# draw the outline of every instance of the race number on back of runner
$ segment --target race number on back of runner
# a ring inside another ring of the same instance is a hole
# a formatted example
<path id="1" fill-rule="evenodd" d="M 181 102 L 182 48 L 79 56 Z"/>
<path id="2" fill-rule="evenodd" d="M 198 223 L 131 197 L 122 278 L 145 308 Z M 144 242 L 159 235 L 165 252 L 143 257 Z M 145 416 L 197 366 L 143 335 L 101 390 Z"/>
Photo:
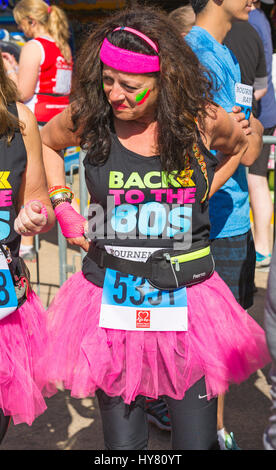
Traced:
<path id="1" fill-rule="evenodd" d="M 253 88 L 254 87 L 240 83 L 236 83 L 235 88 L 235 95 L 236 105 L 240 106 L 241 108 L 241 112 L 243 112 L 244 113 L 247 120 L 249 119 L 252 110 Z"/>

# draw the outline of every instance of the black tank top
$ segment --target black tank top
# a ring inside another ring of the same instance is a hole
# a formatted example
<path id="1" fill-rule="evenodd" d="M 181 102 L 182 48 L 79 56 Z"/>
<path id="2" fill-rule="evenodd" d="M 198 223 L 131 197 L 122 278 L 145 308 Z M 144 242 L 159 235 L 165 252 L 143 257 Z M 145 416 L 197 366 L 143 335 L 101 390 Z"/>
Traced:
<path id="1" fill-rule="evenodd" d="M 146 157 L 133 152 L 125 148 L 114 133 L 111 133 L 111 150 L 107 161 L 101 165 L 94 165 L 87 156 L 84 161 L 86 181 L 91 198 L 88 216 L 89 222 L 89 231 L 93 230 L 93 243 L 100 248 L 104 248 L 112 254 L 134 260 L 148 256 L 148 248 L 176 248 L 174 242 L 182 240 L 189 241 L 189 236 L 192 242 L 209 240 L 210 226 L 207 196 L 210 188 L 218 161 L 205 147 L 201 140 L 194 148 L 194 155 L 187 160 L 185 164 L 186 171 L 178 177 L 176 172 L 168 178 L 162 170 L 159 156 Z M 103 286 L 104 276 L 104 270 L 98 267 L 95 262 L 86 256 L 83 261 L 83 274 L 90 281 L 99 286 Z"/>
<path id="2" fill-rule="evenodd" d="M 18 197 L 19 191 L 22 181 L 22 177 L 26 167 L 27 160 L 27 156 L 24 142 L 20 131 L 17 130 L 9 145 L 5 137 L 0 137 L 0 225 L 0 237 L 1 243 L 8 246 L 11 252 L 14 262 L 18 259 L 21 237 L 14 231 L 14 223 L 18 210 Z M 12 104 L 8 106 L 8 111 L 18 117 L 16 104 Z"/>

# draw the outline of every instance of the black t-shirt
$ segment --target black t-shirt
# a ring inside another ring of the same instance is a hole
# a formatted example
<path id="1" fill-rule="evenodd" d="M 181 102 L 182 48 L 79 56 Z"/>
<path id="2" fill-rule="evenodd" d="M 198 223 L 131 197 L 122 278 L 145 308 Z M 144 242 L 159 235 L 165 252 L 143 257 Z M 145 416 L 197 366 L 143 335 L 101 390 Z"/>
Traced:
<path id="1" fill-rule="evenodd" d="M 240 66 L 242 83 L 253 86 L 256 79 L 264 79 L 264 89 L 266 86 L 266 81 L 267 73 L 264 49 L 262 41 L 259 35 L 253 26 L 247 21 L 238 21 L 233 23 L 232 27 L 224 41 L 225 45 L 235 54 Z M 256 101 L 253 97 L 253 112 L 256 117 L 258 114 Z"/>
<path id="2" fill-rule="evenodd" d="M 0 137 L 0 154 L 1 170 L 0 179 L 1 183 L 0 188 L 0 204 L 1 208 L 0 225 L 0 239 L 3 244 L 9 246 L 15 264 L 18 258 L 21 238 L 14 230 L 14 221 L 17 216 L 18 206 L 18 197 L 23 175 L 27 164 L 27 155 L 24 142 L 20 130 L 17 130 L 9 145 L 5 137 Z M 8 105 L 8 111 L 18 117 L 17 107 L 15 103 Z"/>
<path id="3" fill-rule="evenodd" d="M 194 155 L 189 158 L 188 169 L 178 177 L 177 172 L 168 178 L 161 168 L 159 156 L 146 157 L 130 151 L 122 145 L 116 135 L 111 133 L 111 149 L 109 157 L 103 165 L 93 165 L 87 156 L 84 161 L 87 187 L 91 197 L 88 217 L 90 238 L 97 247 L 104 248 L 112 254 L 123 257 L 128 253 L 128 258 L 144 257 L 143 249 L 160 248 L 176 248 L 175 242 L 182 243 L 196 242 L 209 239 L 210 227 L 208 205 L 208 199 L 201 203 L 211 184 L 218 161 L 200 142 L 195 149 L 198 159 Z M 88 280 L 99 286 L 103 285 L 105 271 L 97 266 L 87 255 L 83 261 L 83 273 Z M 134 252 L 128 251 L 128 247 L 135 247 Z"/>

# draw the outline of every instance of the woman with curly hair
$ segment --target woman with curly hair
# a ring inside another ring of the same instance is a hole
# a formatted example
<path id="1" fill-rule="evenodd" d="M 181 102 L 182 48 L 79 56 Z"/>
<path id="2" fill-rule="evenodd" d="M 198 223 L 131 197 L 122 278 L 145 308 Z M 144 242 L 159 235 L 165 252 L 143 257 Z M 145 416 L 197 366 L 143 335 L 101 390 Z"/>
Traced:
<path id="1" fill-rule="evenodd" d="M 43 367 L 44 393 L 49 396 L 56 392 L 58 383 L 69 389 L 74 397 L 97 396 L 101 412 L 106 449 L 146 449 L 148 436 L 143 398 L 164 396 L 168 403 L 172 424 L 172 448 L 177 449 L 211 449 L 217 446 L 216 421 L 217 395 L 228 389 L 229 383 L 242 381 L 270 360 L 263 331 L 237 303 L 227 287 L 215 272 L 209 245 L 209 231 L 208 200 L 232 173 L 241 161 L 246 162 L 261 146 L 262 126 L 255 119 L 250 137 L 246 137 L 242 124 L 233 119 L 221 108 L 213 104 L 210 93 L 211 86 L 204 71 L 192 51 L 174 30 L 173 24 L 161 11 L 147 7 L 127 10 L 111 17 L 92 32 L 84 45 L 77 65 L 71 106 L 48 123 L 41 131 L 45 149 L 45 162 L 51 200 L 63 233 L 70 243 L 81 246 L 88 252 L 81 271 L 70 277 L 62 287 L 49 308 L 48 325 L 49 341 Z M 86 182 L 91 198 L 88 232 L 85 219 L 73 210 L 64 181 L 63 162 L 57 151 L 67 146 L 79 144 L 86 150 L 85 160 Z M 221 151 L 216 158 L 209 149 Z"/>

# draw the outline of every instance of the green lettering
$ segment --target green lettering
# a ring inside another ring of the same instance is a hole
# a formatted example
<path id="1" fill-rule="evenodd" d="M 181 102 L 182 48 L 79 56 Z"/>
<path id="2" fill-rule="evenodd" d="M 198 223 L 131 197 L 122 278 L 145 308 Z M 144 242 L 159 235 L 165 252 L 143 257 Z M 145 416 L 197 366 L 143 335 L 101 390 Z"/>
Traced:
<path id="1" fill-rule="evenodd" d="M 145 186 L 138 172 L 132 172 L 126 183 L 124 187 L 127 189 L 133 187 L 137 187 L 141 189 L 145 188 Z"/>
<path id="2" fill-rule="evenodd" d="M 178 172 L 176 171 L 174 171 L 169 174 L 166 173 L 168 172 L 162 171 L 162 188 L 167 188 L 170 186 L 177 187 L 175 188 L 181 187 L 181 184 L 175 180 L 175 174 L 176 176 Z"/>
<path id="3" fill-rule="evenodd" d="M 146 174 L 144 178 L 144 182 L 145 186 L 149 188 L 153 188 L 158 189 L 156 188 L 161 188 L 161 176 L 160 172 L 156 171 L 151 171 Z M 158 178 L 158 182 L 154 183 L 150 179 L 154 177 L 156 177 Z"/>
<path id="4" fill-rule="evenodd" d="M 110 171 L 109 178 L 109 188 L 122 188 L 124 184 L 124 182 L 123 178 L 124 174 L 121 172 L 114 171 Z"/>

